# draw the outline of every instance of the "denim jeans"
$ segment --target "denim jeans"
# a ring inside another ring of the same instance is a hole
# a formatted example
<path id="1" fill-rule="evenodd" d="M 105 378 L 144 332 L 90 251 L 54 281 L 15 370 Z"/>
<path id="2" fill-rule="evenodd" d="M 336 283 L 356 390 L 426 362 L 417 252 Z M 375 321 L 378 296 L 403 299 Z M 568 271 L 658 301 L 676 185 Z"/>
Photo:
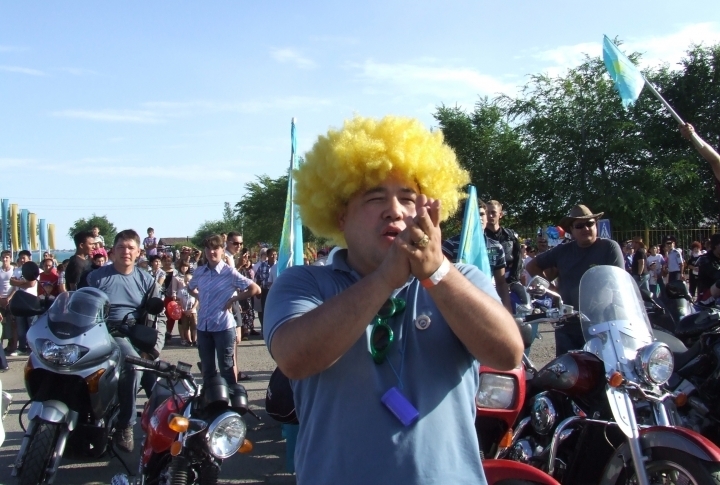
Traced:
<path id="1" fill-rule="evenodd" d="M 28 350 L 27 337 L 27 333 L 30 327 L 34 322 L 36 317 L 25 317 L 15 316 L 15 320 L 16 324 L 18 339 L 18 350 Z"/>
<path id="2" fill-rule="evenodd" d="M 642 275 L 634 275 L 632 276 L 634 280 L 638 286 L 640 290 L 643 290 L 650 291 L 649 286 L 649 274 L 646 274 Z"/>
<path id="3" fill-rule="evenodd" d="M 216 362 L 216 356 L 219 367 L 219 373 L 226 381 L 228 385 L 233 384 L 237 382 L 237 377 L 234 372 L 234 361 L 236 334 L 236 329 L 235 327 L 223 331 L 213 332 L 197 330 L 197 339 L 198 351 L 202 366 L 203 380 L 207 382 L 218 373 Z"/>
<path id="4" fill-rule="evenodd" d="M 135 370 L 132 364 L 126 363 L 121 369 L 118 384 L 119 409 L 118 422 L 118 427 L 134 426 L 136 419 L 136 397 L 140 380 L 143 372 L 139 370 Z M 124 361 L 125 356 L 131 355 L 135 357 L 139 357 L 139 355 L 131 344 L 125 338 L 117 337 L 114 339 L 119 346 Z"/>
<path id="5" fill-rule="evenodd" d="M 555 329 L 556 357 L 564 354 L 571 350 L 577 350 L 582 349 L 585 343 L 583 333 L 569 332 L 563 328 Z"/>

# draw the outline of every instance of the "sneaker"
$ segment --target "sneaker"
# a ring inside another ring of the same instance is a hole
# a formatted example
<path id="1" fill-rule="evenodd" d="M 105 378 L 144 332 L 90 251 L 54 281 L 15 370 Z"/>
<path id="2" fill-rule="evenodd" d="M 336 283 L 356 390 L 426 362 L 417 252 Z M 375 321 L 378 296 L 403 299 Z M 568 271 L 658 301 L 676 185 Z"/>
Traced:
<path id="1" fill-rule="evenodd" d="M 132 452 L 134 448 L 133 426 L 129 425 L 125 427 L 118 427 L 115 432 L 113 439 L 116 446 L 121 450 L 128 453 Z"/>
<path id="2" fill-rule="evenodd" d="M 172 339 L 172 334 L 168 333 L 166 333 L 165 336 L 165 343 L 168 344 Z"/>
<path id="3" fill-rule="evenodd" d="M 250 335 L 255 336 L 257 336 L 262 335 L 257 330 L 253 329 L 250 331 Z"/>
<path id="4" fill-rule="evenodd" d="M 19 351 L 17 350 L 13 350 L 7 355 L 11 357 L 15 357 L 19 356 Z"/>

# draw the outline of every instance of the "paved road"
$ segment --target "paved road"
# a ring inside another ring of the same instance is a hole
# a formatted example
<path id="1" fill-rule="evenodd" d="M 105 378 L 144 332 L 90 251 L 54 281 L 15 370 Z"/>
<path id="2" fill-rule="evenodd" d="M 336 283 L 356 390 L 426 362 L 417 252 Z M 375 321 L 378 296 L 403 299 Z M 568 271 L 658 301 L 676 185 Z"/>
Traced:
<path id="1" fill-rule="evenodd" d="M 249 455 L 237 455 L 227 460 L 222 466 L 221 483 L 230 484 L 269 484 L 288 485 L 295 484 L 294 476 L 285 472 L 285 443 L 282 437 L 280 424 L 268 417 L 264 410 L 265 390 L 271 373 L 275 366 L 262 340 L 258 337 L 251 337 L 250 341 L 242 342 L 238 355 L 242 370 L 251 376 L 252 380 L 244 383 L 249 395 L 251 408 L 263 419 L 259 423 L 251 416 L 245 417 L 249 427 L 248 437 L 254 444 L 254 449 Z M 23 434 L 17 421 L 21 406 L 29 398 L 25 392 L 22 371 L 26 359 L 21 357 L 10 357 L 10 371 L 0 374 L 4 390 L 11 393 L 15 400 L 5 421 L 6 439 L 0 450 L 0 485 L 15 484 L 15 479 L 9 476 Z M 80 485 L 109 484 L 112 475 L 124 471 L 118 460 L 83 461 L 63 459 L 55 484 L 60 485 Z M 554 340 L 551 326 L 543 323 L 539 331 L 543 339 L 535 342 L 530 357 L 537 366 L 543 365 L 554 357 Z M 170 362 L 182 361 L 194 364 L 199 360 L 196 349 L 180 347 L 176 336 L 173 345 L 168 346 L 163 352 L 163 359 Z M 136 453 L 130 455 L 122 454 L 133 471 L 137 468 L 140 438 L 142 433 L 139 424 L 135 427 Z M 138 411 L 142 410 L 145 399 L 138 399 Z"/>

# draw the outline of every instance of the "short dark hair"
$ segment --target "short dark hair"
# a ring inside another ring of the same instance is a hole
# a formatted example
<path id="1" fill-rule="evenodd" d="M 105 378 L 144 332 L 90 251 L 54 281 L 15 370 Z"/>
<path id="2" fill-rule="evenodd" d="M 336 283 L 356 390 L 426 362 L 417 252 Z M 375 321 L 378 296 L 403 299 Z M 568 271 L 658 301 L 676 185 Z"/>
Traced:
<path id="1" fill-rule="evenodd" d="M 277 249 L 273 248 L 268 248 L 266 252 L 267 255 L 271 254 L 269 253 L 273 253 L 277 254 Z"/>
<path id="2" fill-rule="evenodd" d="M 204 241 L 204 247 L 213 249 L 222 247 L 223 243 L 222 238 L 220 235 L 215 234 L 208 236 Z"/>
<path id="3" fill-rule="evenodd" d="M 149 257 L 149 262 L 152 263 L 156 260 L 161 260 L 161 256 L 157 255 L 153 255 Z"/>
<path id="4" fill-rule="evenodd" d="M 147 231 L 145 232 L 154 232 L 154 229 L 152 227 L 148 227 Z"/>
<path id="5" fill-rule="evenodd" d="M 47 261 L 49 261 L 54 265 L 55 262 L 54 261 L 52 258 L 47 258 L 43 259 L 42 263 L 43 263 Z"/>
<path id="6" fill-rule="evenodd" d="M 243 236 L 239 233 L 235 231 L 230 231 L 232 232 L 227 233 L 227 238 L 228 240 L 234 237 L 241 237 Z"/>
<path id="7" fill-rule="evenodd" d="M 91 238 L 95 239 L 91 232 L 87 231 L 80 231 L 73 236 L 74 244 L 75 242 L 76 250 L 82 244 L 84 244 L 87 240 L 87 239 Z"/>
<path id="8" fill-rule="evenodd" d="M 4 251 L 0 252 L 0 258 L 3 257 L 7 256 L 12 257 L 12 255 L 11 251 L 7 250 L 2 250 Z"/>
<path id="9" fill-rule="evenodd" d="M 26 256 L 32 259 L 32 253 L 28 250 L 22 250 L 18 252 L 18 258 L 23 257 L 21 256 Z"/>
<path id="10" fill-rule="evenodd" d="M 139 247 L 140 245 L 140 236 L 135 230 L 131 229 L 127 229 L 118 233 L 115 237 L 113 243 L 113 248 L 119 241 L 125 241 L 134 240 Z"/>
<path id="11" fill-rule="evenodd" d="M 720 244 L 720 233 L 716 233 L 711 236 L 710 241 L 711 248 L 714 250 L 715 247 Z"/>

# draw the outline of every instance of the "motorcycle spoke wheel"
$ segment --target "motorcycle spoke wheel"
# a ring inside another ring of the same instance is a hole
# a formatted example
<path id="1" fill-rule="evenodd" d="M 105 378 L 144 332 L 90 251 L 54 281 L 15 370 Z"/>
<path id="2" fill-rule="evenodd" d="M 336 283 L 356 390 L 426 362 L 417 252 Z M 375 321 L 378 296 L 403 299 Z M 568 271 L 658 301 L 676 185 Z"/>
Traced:
<path id="1" fill-rule="evenodd" d="M 662 448 L 652 449 L 652 458 L 645 466 L 649 484 L 654 485 L 720 485 L 720 465 L 713 463 L 707 463 L 681 451 Z M 628 464 L 628 468 L 632 475 L 629 480 L 618 482 L 632 485 L 637 485 L 638 481 L 632 469 L 632 464 Z"/>

